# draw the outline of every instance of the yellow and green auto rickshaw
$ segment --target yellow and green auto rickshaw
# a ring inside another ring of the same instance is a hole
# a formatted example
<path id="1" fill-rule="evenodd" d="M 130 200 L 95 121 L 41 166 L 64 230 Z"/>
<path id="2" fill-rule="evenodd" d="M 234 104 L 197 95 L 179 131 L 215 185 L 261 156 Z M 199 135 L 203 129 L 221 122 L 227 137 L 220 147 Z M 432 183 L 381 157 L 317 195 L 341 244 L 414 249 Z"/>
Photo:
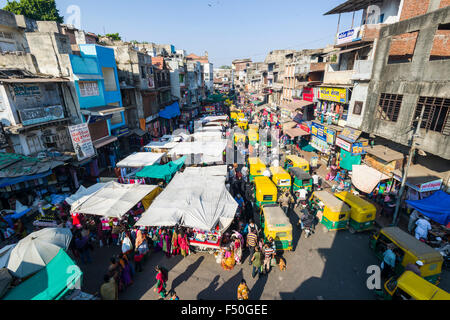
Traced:
<path id="1" fill-rule="evenodd" d="M 257 133 L 259 130 L 259 124 L 255 123 L 251 124 L 248 125 L 249 130 L 255 130 Z"/>
<path id="2" fill-rule="evenodd" d="M 318 217 L 320 222 L 325 226 L 325 231 L 346 229 L 348 226 L 350 214 L 350 208 L 344 202 L 337 198 L 332 194 L 327 191 L 314 191 L 309 200 L 309 205 L 312 210 L 316 212 L 316 216 Z"/>
<path id="3" fill-rule="evenodd" d="M 249 144 L 253 146 L 257 144 L 259 140 L 259 136 L 258 131 L 255 130 L 250 128 L 247 133 L 248 133 Z"/>
<path id="4" fill-rule="evenodd" d="M 238 117 L 238 112 L 234 111 L 232 112 L 230 112 L 230 119 L 236 121 Z"/>
<path id="5" fill-rule="evenodd" d="M 266 166 L 262 160 L 257 157 L 250 157 L 248 158 L 249 172 L 249 180 L 250 182 L 254 181 L 255 177 L 262 176 L 263 176 L 263 172 L 266 170 Z"/>
<path id="6" fill-rule="evenodd" d="M 450 294 L 411 271 L 405 271 L 398 279 L 396 276 L 392 277 L 386 281 L 382 290 L 376 291 L 377 295 L 378 295 L 386 300 L 450 300 Z"/>
<path id="7" fill-rule="evenodd" d="M 290 191 L 291 187 L 291 176 L 281 167 L 270 167 L 269 169 L 271 173 L 272 177 L 272 180 L 279 190 L 282 192 L 287 190 Z"/>
<path id="8" fill-rule="evenodd" d="M 292 167 L 298 167 L 308 173 L 310 172 L 310 169 L 308 161 L 295 155 L 289 155 L 285 157 L 284 169 L 286 169 L 287 170 Z"/>
<path id="9" fill-rule="evenodd" d="M 234 135 L 234 143 L 236 144 L 240 142 L 244 143 L 245 144 L 247 136 L 243 133 L 235 132 Z"/>
<path id="10" fill-rule="evenodd" d="M 376 256 L 381 260 L 383 260 L 383 253 L 386 251 L 387 245 L 392 243 L 399 249 L 401 261 L 395 266 L 394 271 L 397 276 L 403 273 L 406 265 L 410 263 L 414 264 L 418 260 L 422 261 L 424 265 L 420 267 L 422 277 L 431 283 L 438 284 L 440 280 L 440 276 L 443 262 L 443 257 L 439 252 L 397 227 L 385 227 L 373 235 L 370 241 L 370 248 L 374 251 Z"/>
<path id="11" fill-rule="evenodd" d="M 277 198 L 277 189 L 273 182 L 269 178 L 265 176 L 258 176 L 254 178 L 255 187 L 254 190 L 254 195 L 255 203 L 257 208 L 261 208 L 261 206 L 269 204 L 276 204 Z"/>
<path id="12" fill-rule="evenodd" d="M 305 189 L 309 192 L 311 192 L 313 187 L 313 180 L 309 173 L 306 172 L 302 169 L 298 167 L 292 167 L 288 169 L 288 170 L 292 178 L 292 193 L 300 189 Z"/>
<path id="13" fill-rule="evenodd" d="M 271 237 L 274 239 L 276 250 L 292 250 L 292 225 L 289 219 L 279 205 L 275 204 L 268 204 L 261 207 L 260 218 L 261 228 L 264 232 L 264 238 L 265 240 Z"/>
<path id="14" fill-rule="evenodd" d="M 235 123 L 243 130 L 247 130 L 248 126 L 248 120 L 244 118 L 238 118 L 237 122 Z"/>
<path id="15" fill-rule="evenodd" d="M 361 231 L 365 231 L 373 228 L 375 223 L 376 213 L 376 207 L 369 202 L 347 191 L 341 192 L 333 194 L 338 198 L 345 202 L 351 208 L 350 219 L 348 228 L 350 233 L 353 233 Z"/>

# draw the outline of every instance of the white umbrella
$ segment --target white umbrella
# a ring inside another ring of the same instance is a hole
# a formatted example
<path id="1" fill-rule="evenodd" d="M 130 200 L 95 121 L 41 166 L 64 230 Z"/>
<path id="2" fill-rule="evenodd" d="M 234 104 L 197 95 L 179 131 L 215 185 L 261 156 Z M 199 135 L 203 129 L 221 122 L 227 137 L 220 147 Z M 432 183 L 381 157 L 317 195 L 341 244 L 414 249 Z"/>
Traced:
<path id="1" fill-rule="evenodd" d="M 48 228 L 35 232 L 34 232 L 18 242 L 16 246 L 11 251 L 7 267 L 15 277 L 23 278 L 38 271 L 47 265 L 56 255 L 61 248 L 67 249 L 72 238 L 71 230 L 62 228 Z"/>

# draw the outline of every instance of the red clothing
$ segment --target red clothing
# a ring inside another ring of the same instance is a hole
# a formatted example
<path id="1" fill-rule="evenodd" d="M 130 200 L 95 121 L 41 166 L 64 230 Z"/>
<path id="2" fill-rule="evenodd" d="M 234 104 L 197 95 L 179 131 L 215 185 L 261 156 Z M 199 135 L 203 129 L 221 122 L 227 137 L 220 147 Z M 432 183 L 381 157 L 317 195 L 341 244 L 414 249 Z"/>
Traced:
<path id="1" fill-rule="evenodd" d="M 71 215 L 73 223 L 72 221 L 72 224 L 75 226 L 81 224 L 80 220 L 79 213 L 72 213 Z"/>
<path id="2" fill-rule="evenodd" d="M 143 258 L 144 255 L 142 254 L 135 254 L 134 257 L 134 261 L 136 262 L 140 262 Z"/>

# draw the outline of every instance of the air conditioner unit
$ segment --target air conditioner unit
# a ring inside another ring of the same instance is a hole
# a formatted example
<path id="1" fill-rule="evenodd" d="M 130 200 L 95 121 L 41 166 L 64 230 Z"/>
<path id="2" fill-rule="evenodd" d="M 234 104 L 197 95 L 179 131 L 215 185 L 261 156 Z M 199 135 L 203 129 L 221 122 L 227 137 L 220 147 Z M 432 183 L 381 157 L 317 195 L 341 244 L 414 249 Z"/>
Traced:
<path id="1" fill-rule="evenodd" d="M 59 141 L 59 136 L 57 135 L 47 135 L 42 137 L 45 144 L 46 143 L 55 143 Z"/>

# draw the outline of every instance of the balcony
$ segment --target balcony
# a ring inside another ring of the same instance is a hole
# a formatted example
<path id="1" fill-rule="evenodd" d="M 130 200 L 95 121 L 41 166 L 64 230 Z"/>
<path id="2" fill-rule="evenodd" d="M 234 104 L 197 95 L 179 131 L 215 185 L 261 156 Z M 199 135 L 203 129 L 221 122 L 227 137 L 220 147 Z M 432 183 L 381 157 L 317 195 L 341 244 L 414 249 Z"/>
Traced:
<path id="1" fill-rule="evenodd" d="M 339 66 L 337 65 L 339 64 L 330 64 L 324 75 L 324 83 L 330 84 L 351 85 L 352 83 L 352 77 L 355 72 L 354 70 L 343 70 L 341 71 L 337 70 Z"/>
<path id="2" fill-rule="evenodd" d="M 372 70 L 374 61 L 372 60 L 356 60 L 355 63 L 353 71 L 355 72 L 351 75 L 351 80 L 370 80 L 371 78 Z"/>

